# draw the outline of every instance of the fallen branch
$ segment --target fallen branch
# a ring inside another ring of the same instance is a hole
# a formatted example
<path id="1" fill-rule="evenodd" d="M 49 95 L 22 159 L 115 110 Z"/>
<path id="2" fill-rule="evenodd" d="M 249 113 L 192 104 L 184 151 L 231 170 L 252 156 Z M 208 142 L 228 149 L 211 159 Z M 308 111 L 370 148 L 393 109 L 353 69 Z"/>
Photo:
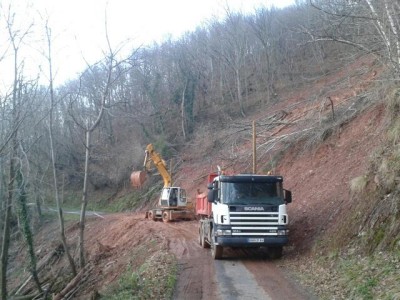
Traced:
<path id="1" fill-rule="evenodd" d="M 282 140 L 285 139 L 290 136 L 302 133 L 303 132 L 309 131 L 315 128 L 313 127 L 309 128 L 308 128 L 295 132 L 294 132 L 287 134 L 279 136 L 260 145 L 257 147 L 259 148 L 270 143 L 278 140 Z"/>
<path id="2" fill-rule="evenodd" d="M 56 248 L 47 254 L 38 262 L 37 267 L 37 271 L 38 273 L 43 270 L 45 266 L 49 264 L 52 259 L 56 256 L 60 256 L 59 255 L 63 248 L 61 243 Z M 32 279 L 32 275 L 30 274 L 23 282 L 20 286 L 13 290 L 10 294 L 17 296 L 26 286 L 30 281 Z"/>
<path id="3" fill-rule="evenodd" d="M 13 300 L 21 300 L 34 299 L 41 295 L 38 293 L 31 293 L 33 294 L 26 295 L 16 296 L 12 297 Z"/>
<path id="4" fill-rule="evenodd" d="M 63 290 L 56 295 L 54 296 L 53 300 L 60 300 L 62 299 L 69 294 L 76 291 L 75 289 L 78 284 L 86 277 L 86 272 L 90 272 L 90 271 L 92 268 L 93 267 L 89 264 L 87 264 L 66 286 Z"/>

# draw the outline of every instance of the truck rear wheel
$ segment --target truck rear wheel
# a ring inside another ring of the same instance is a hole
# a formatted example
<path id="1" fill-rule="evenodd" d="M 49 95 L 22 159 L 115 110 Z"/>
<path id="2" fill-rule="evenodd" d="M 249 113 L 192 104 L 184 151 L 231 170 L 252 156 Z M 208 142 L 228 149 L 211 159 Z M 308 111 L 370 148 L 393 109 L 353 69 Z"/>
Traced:
<path id="1" fill-rule="evenodd" d="M 203 227 L 201 225 L 200 230 L 200 244 L 202 247 L 203 248 L 210 248 L 210 246 L 208 242 L 207 242 L 205 238 L 204 231 Z"/>
<path id="2" fill-rule="evenodd" d="M 219 245 L 216 245 L 214 239 L 214 228 L 212 229 L 211 240 L 211 254 L 213 258 L 217 260 L 222 258 L 223 252 L 223 247 Z"/>
<path id="3" fill-rule="evenodd" d="M 199 245 L 203 246 L 202 245 L 202 227 L 200 223 L 199 232 Z"/>

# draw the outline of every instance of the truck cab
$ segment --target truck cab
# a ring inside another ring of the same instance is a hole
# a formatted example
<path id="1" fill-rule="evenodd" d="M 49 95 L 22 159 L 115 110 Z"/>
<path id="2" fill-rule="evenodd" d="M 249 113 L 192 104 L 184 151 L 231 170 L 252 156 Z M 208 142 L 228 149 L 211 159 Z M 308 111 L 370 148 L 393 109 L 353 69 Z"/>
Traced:
<path id="1" fill-rule="evenodd" d="M 268 247 L 269 252 L 271 257 L 276 258 L 282 256 L 282 247 L 288 243 L 288 216 L 286 210 L 286 205 L 292 201 L 291 192 L 283 189 L 283 180 L 282 176 L 261 175 L 247 174 L 241 174 L 232 176 L 221 175 L 214 178 L 208 186 L 209 191 L 207 197 L 212 206 L 210 220 L 209 224 L 203 224 L 203 238 L 207 239 L 211 247 L 212 253 L 214 258 L 220 258 L 224 247 Z"/>

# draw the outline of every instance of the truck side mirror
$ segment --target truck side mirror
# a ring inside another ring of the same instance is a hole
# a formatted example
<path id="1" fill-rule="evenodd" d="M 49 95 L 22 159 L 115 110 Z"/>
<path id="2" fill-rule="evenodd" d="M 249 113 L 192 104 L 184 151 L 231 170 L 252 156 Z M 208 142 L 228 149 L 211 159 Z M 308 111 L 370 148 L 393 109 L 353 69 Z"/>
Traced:
<path id="1" fill-rule="evenodd" d="M 291 191 L 287 190 L 284 190 L 284 199 L 287 204 L 292 202 L 292 195 Z"/>
<path id="2" fill-rule="evenodd" d="M 214 195 L 215 195 L 213 190 L 209 190 L 208 192 L 207 199 L 209 203 L 213 203 L 214 201 Z"/>
<path id="3" fill-rule="evenodd" d="M 211 190 L 213 189 L 213 183 L 209 183 L 207 186 L 208 189 Z"/>

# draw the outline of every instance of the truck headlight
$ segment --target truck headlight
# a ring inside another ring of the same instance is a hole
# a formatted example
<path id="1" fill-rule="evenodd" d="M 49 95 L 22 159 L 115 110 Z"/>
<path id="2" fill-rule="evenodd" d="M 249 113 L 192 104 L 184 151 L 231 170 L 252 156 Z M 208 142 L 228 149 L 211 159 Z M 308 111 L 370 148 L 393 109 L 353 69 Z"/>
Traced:
<path id="1" fill-rule="evenodd" d="M 289 231 L 290 230 L 284 229 L 280 229 L 278 230 L 277 231 L 277 235 L 288 235 Z"/>
<path id="2" fill-rule="evenodd" d="M 216 231 L 216 235 L 219 236 L 230 236 L 232 233 L 230 229 L 229 230 L 219 229 Z"/>

